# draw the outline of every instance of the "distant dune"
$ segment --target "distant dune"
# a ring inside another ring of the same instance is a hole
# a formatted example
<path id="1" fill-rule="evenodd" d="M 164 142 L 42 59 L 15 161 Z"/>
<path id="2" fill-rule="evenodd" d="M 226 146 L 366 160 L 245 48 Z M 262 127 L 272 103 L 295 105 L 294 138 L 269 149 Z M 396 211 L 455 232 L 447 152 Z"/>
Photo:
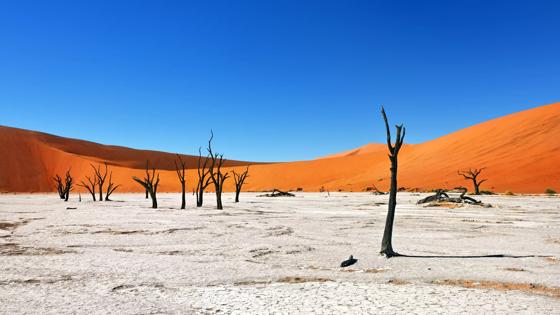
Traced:
<path id="1" fill-rule="evenodd" d="M 452 188 L 461 185 L 470 187 L 470 183 L 457 175 L 457 170 L 472 167 L 487 167 L 482 176 L 489 180 L 480 188 L 500 192 L 542 193 L 548 186 L 560 192 L 560 102 L 491 120 L 424 143 L 404 146 L 400 155 L 399 186 L 414 189 Z M 0 192 L 34 192 L 53 191 L 51 177 L 58 173 L 63 174 L 70 166 L 77 181 L 92 173 L 90 163 L 108 162 L 113 173 L 114 181 L 123 186 L 118 191 L 141 191 L 140 187 L 130 179 L 132 175 L 141 176 L 147 159 L 162 169 L 161 191 L 175 191 L 179 189 L 173 162 L 175 154 L 155 151 L 139 150 L 60 137 L 32 131 L 0 126 L 0 146 L 4 153 L 0 161 Z M 385 191 L 389 183 L 389 165 L 385 144 L 368 144 L 360 148 L 309 161 L 264 164 L 238 161 L 228 161 L 230 167 L 240 167 L 253 163 L 246 186 L 247 190 L 263 190 L 275 188 L 287 190 L 302 188 L 306 191 L 317 191 L 322 187 L 330 191 L 361 191 L 374 185 Z M 196 180 L 195 169 L 188 172 L 188 189 L 191 190 Z M 195 168 L 197 157 L 184 155 L 189 168 Z M 232 180 L 228 180 L 227 191 L 233 188 Z"/>

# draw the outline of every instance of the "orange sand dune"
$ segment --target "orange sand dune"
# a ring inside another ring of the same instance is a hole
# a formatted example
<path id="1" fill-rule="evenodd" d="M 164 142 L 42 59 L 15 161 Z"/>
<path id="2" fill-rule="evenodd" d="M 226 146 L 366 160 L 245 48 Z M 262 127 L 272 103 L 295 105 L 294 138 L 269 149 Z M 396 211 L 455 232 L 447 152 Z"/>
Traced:
<path id="1" fill-rule="evenodd" d="M 500 192 L 507 191 L 529 193 L 542 193 L 548 187 L 560 191 L 560 103 L 555 103 L 492 120 L 425 143 L 404 146 L 400 155 L 399 186 L 424 190 L 442 187 L 447 188 L 471 184 L 456 174 L 457 170 L 472 167 L 486 167 L 483 176 L 489 180 L 481 188 Z M 173 164 L 174 154 L 154 151 L 138 150 L 123 147 L 103 145 L 85 141 L 63 138 L 36 132 L 7 127 L 0 127 L 0 145 L 5 153 L 0 162 L 0 191 L 18 192 L 53 191 L 51 177 L 55 174 L 65 172 L 68 167 L 72 167 L 72 173 L 78 181 L 91 173 L 90 163 L 107 162 L 113 172 L 113 180 L 122 185 L 119 191 L 141 191 L 140 187 L 130 179 L 132 175 L 141 176 L 147 159 L 161 167 L 161 191 L 177 191 L 179 187 Z M 359 191 L 374 185 L 383 190 L 388 188 L 389 166 L 385 144 L 369 144 L 364 147 L 315 160 L 295 162 L 252 165 L 250 175 L 247 181 L 246 190 L 265 190 L 275 188 L 287 190 L 302 188 L 306 191 L 316 191 L 322 188 L 331 191 Z M 191 190 L 196 179 L 195 170 L 188 170 L 188 189 Z M 196 165 L 196 156 L 183 156 L 191 169 Z M 228 165 L 232 167 L 241 167 L 249 162 L 230 161 Z M 228 180 L 226 191 L 233 188 L 233 180 Z"/>

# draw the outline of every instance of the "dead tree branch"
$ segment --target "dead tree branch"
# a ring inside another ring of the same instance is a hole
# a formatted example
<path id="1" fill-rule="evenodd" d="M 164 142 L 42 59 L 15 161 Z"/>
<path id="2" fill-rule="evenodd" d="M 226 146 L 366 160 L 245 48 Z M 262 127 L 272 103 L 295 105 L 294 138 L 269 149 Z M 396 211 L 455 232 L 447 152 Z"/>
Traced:
<path id="1" fill-rule="evenodd" d="M 57 191 L 57 192 L 59 195 L 60 199 L 65 199 L 65 195 L 64 184 L 62 178 L 57 174 L 52 178 L 55 183 Z"/>
<path id="2" fill-rule="evenodd" d="M 93 179 L 86 175 L 87 183 L 85 181 L 81 180 L 81 183 L 77 184 L 79 186 L 87 189 L 90 194 L 91 194 L 93 201 L 96 201 L 96 193 L 97 177 L 93 175 Z"/>
<path id="3" fill-rule="evenodd" d="M 152 200 L 152 208 L 157 208 L 157 190 L 160 180 L 159 173 L 156 174 L 156 168 L 154 167 L 150 173 L 149 162 L 148 160 L 146 163 L 146 167 L 145 176 L 143 180 L 135 176 L 132 177 L 134 181 L 140 184 L 149 194 Z"/>
<path id="4" fill-rule="evenodd" d="M 248 176 L 249 168 L 249 164 L 242 173 L 238 173 L 234 170 L 232 171 L 234 176 L 235 186 L 236 189 L 235 200 L 236 203 L 239 202 L 239 197 L 242 187 L 244 184 L 246 179 L 249 175 Z"/>
<path id="5" fill-rule="evenodd" d="M 211 132 L 211 137 L 208 143 L 208 147 L 207 149 L 211 162 L 209 169 L 209 173 L 215 188 L 215 190 L 217 201 L 217 210 L 223 210 L 222 199 L 222 194 L 223 186 L 225 181 L 229 176 L 228 172 L 222 173 L 222 167 L 225 161 L 222 154 L 216 153 L 212 151 L 211 142 L 213 138 L 213 132 Z"/>
<path id="6" fill-rule="evenodd" d="M 105 197 L 105 201 L 111 201 L 110 199 L 110 195 L 119 187 L 122 185 L 115 185 L 112 181 L 112 172 L 110 172 L 107 188 Z"/>

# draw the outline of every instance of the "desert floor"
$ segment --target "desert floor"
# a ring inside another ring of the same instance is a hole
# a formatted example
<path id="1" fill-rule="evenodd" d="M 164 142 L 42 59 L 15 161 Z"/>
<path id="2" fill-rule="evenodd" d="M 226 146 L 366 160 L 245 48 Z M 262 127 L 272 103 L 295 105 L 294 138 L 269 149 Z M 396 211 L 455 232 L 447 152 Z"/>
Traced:
<path id="1" fill-rule="evenodd" d="M 340 313 L 344 312 L 385 314 L 404 313 L 495 313 L 560 314 L 560 198 L 541 196 L 482 196 L 482 200 L 494 207 L 465 206 L 460 208 L 424 207 L 414 203 L 426 194 L 400 193 L 393 242 L 398 253 L 428 257 L 399 257 L 387 259 L 378 255 L 387 209 L 387 197 L 361 193 L 302 193 L 292 198 L 268 198 L 245 192 L 240 203 L 234 205 L 232 193 L 224 195 L 225 211 L 214 210 L 214 195 L 207 194 L 204 208 L 194 208 L 194 196 L 189 196 L 187 210 L 178 210 L 179 194 L 160 194 L 160 209 L 149 209 L 151 203 L 141 194 L 115 194 L 113 202 L 92 202 L 83 194 L 84 201 L 73 200 L 65 203 L 52 194 L 0 195 L 0 313 L 120 313 Z M 359 262 L 346 269 L 338 267 L 352 253 Z M 515 257 L 468 257 L 501 254 Z"/>

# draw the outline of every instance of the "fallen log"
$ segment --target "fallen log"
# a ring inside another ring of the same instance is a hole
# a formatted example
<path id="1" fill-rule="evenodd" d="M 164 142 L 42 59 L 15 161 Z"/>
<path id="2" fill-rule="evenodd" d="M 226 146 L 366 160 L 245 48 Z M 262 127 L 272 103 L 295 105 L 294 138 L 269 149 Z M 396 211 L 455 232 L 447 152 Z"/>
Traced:
<path id="1" fill-rule="evenodd" d="M 295 194 L 278 190 L 279 189 L 275 189 L 270 193 L 256 196 L 259 197 L 295 197 Z"/>
<path id="2" fill-rule="evenodd" d="M 442 189 L 438 189 L 437 191 L 436 189 L 436 194 L 434 195 L 429 196 L 418 201 L 417 204 L 421 204 L 426 203 L 437 201 L 441 201 L 444 199 L 449 199 L 449 195 Z"/>
<path id="3" fill-rule="evenodd" d="M 366 190 L 368 192 L 372 192 L 373 195 L 384 195 L 388 193 L 379 190 L 376 186 L 376 185 L 371 186 L 373 187 L 366 187 L 365 191 Z"/>
<path id="4" fill-rule="evenodd" d="M 418 201 L 417 204 L 429 203 L 434 202 L 441 202 L 462 203 L 482 205 L 484 204 L 482 202 L 466 195 L 467 189 L 463 187 L 459 187 L 455 189 L 462 191 L 459 197 L 451 197 L 447 194 L 445 190 L 441 189 L 436 190 L 436 194 L 429 196 Z"/>

